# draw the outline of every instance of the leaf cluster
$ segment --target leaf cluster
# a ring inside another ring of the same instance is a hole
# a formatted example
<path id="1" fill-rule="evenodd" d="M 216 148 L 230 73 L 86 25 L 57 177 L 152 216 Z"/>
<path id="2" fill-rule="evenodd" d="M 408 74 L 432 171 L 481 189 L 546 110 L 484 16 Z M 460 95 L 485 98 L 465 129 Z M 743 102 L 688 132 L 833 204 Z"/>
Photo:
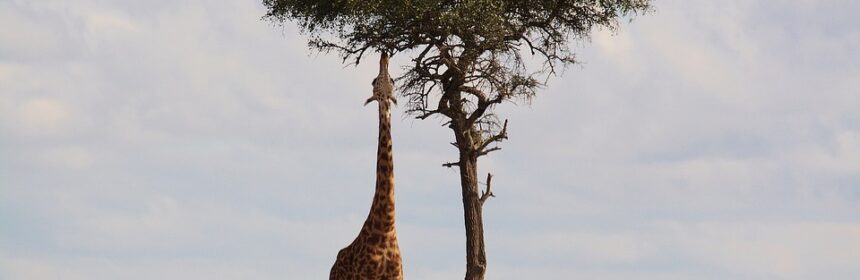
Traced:
<path id="1" fill-rule="evenodd" d="M 648 11 L 651 0 L 534 0 L 528 1 L 498 0 L 355 0 L 314 1 L 310 0 L 262 0 L 267 9 L 266 19 L 278 22 L 295 21 L 310 38 L 310 46 L 323 52 L 337 51 L 345 61 L 359 63 L 366 51 L 384 51 L 393 54 L 411 50 L 413 64 L 407 67 L 404 75 L 399 78 L 401 94 L 409 99 L 407 111 L 420 119 L 439 114 L 447 117 L 452 128 L 461 134 L 457 137 L 461 152 L 465 149 L 478 156 L 488 151 L 486 140 L 501 141 L 500 133 L 504 130 L 499 120 L 491 112 L 494 105 L 505 101 L 530 100 L 541 85 L 539 76 L 556 74 L 557 69 L 576 62 L 570 45 L 578 39 L 586 39 L 593 28 L 600 27 L 615 30 L 622 18 Z M 542 66 L 538 69 L 527 69 L 527 61 L 538 60 Z"/>

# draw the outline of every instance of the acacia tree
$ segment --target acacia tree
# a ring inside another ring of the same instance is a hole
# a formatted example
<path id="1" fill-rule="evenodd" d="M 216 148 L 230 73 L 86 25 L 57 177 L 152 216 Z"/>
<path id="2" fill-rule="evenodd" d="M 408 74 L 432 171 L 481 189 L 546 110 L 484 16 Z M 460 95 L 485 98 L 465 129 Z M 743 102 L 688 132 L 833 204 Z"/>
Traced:
<path id="1" fill-rule="evenodd" d="M 642 13 L 649 8 L 649 0 L 373 0 L 262 0 L 267 10 L 265 18 L 276 22 L 295 21 L 309 38 L 309 46 L 323 52 L 336 51 L 345 62 L 358 64 L 367 51 L 383 51 L 393 55 L 402 52 L 411 56 L 411 65 L 407 66 L 405 74 L 398 78 L 400 95 L 408 99 L 406 111 L 420 120 L 439 115 L 454 135 L 454 144 L 459 153 L 459 158 L 442 166 L 459 168 L 466 233 L 467 280 L 483 279 L 486 269 L 482 216 L 482 206 L 493 194 L 490 189 L 492 176 L 488 174 L 484 192 L 478 186 L 478 158 L 501 149 L 497 144 L 507 138 L 507 120 L 502 121 L 492 112 L 495 105 L 508 101 L 529 101 L 550 75 L 556 74 L 556 70 L 577 62 L 569 44 L 587 38 L 596 26 L 613 30 L 619 27 L 620 19 Z M 538 61 L 543 65 L 530 70 L 524 57 Z"/>

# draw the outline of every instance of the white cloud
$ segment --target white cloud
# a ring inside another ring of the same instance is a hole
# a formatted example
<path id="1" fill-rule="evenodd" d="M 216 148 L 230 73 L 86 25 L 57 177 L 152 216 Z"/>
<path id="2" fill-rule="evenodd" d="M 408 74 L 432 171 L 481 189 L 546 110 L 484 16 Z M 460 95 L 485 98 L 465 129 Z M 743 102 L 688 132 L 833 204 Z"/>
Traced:
<path id="1" fill-rule="evenodd" d="M 560 232 L 537 232 L 524 236 L 509 235 L 499 232 L 494 233 L 502 239 L 489 244 L 504 256 L 490 271 L 496 279 L 521 279 L 527 275 L 539 275 L 544 279 L 567 279 L 572 276 L 605 279 L 621 279 L 636 277 L 640 279 L 693 278 L 718 279 L 728 277 L 744 279 L 808 279 L 812 277 L 826 277 L 834 279 L 849 279 L 859 271 L 851 265 L 860 258 L 856 252 L 860 243 L 860 227 L 855 224 L 825 223 L 760 223 L 716 222 L 655 222 L 645 226 L 634 226 L 635 230 L 621 229 L 594 231 L 583 229 Z"/>
<path id="2" fill-rule="evenodd" d="M 801 157 L 800 160 L 809 160 L 813 166 L 825 170 L 831 170 L 847 174 L 860 174 L 860 131 L 840 131 L 834 136 L 832 148 L 813 152 L 806 155 L 806 158 Z"/>
<path id="3" fill-rule="evenodd" d="M 22 2 L 4 1 L 0 6 L 0 26 L 6 26 L 0 30 L 0 41 L 4 42 L 0 48 L 0 60 L 39 60 L 45 58 L 55 58 L 64 52 L 63 47 L 64 39 L 69 39 L 63 33 L 65 27 L 56 25 L 58 22 L 49 15 L 37 10 L 24 10 L 18 9 L 17 5 L 29 5 Z"/>
<path id="4" fill-rule="evenodd" d="M 704 223 L 679 228 L 676 240 L 687 247 L 687 253 L 702 262 L 733 271 L 744 277 L 790 279 L 808 279 L 814 277 L 822 277 L 843 279 L 859 272 L 851 264 L 860 261 L 860 254 L 855 253 L 860 249 L 860 226 L 853 224 L 818 224 L 814 223 L 784 224 L 711 223 Z"/>
<path id="5" fill-rule="evenodd" d="M 25 101 L 21 104 L 16 118 L 20 127 L 25 133 L 34 134 L 38 134 L 42 133 L 49 134 L 57 130 L 61 129 L 65 122 L 70 116 L 66 105 L 59 101 L 46 98 L 38 98 Z"/>
<path id="6" fill-rule="evenodd" d="M 228 280 L 249 279 L 280 279 L 279 275 L 291 274 L 298 267 L 281 260 L 250 260 L 241 262 L 220 260 L 207 258 L 183 259 L 137 260 L 84 257 L 58 257 L 19 257 L 0 261 L 0 267 L 4 268 L 0 275 L 7 279 L 26 279 L 41 280 L 62 278 L 75 280 L 94 279 L 113 279 L 117 278 L 128 279 L 220 279 Z M 310 278 L 315 276 L 299 273 L 290 275 Z"/>
<path id="7" fill-rule="evenodd" d="M 324 278 L 338 249 L 352 240 L 366 214 L 372 188 L 376 125 L 374 108 L 361 106 L 374 72 L 372 63 L 344 68 L 333 55 L 311 55 L 294 27 L 279 28 L 258 20 L 264 11 L 257 2 L 198 2 L 8 1 L 0 4 L 0 26 L 21 26 L 0 29 L 0 61 L 0 218 L 8 226 L 1 229 L 0 255 L 0 279 L 227 279 Z M 494 172 L 494 197 L 485 209 L 490 279 L 811 279 L 852 279 L 858 276 L 857 186 L 860 161 L 860 123 L 856 52 L 860 40 L 851 8 L 856 3 L 808 1 L 775 6 L 764 2 L 693 3 L 684 1 L 659 1 L 657 11 L 622 27 L 616 36 L 601 31 L 578 55 L 586 64 L 552 81 L 530 107 L 500 106 L 500 113 L 511 117 L 510 136 L 502 151 L 482 161 L 481 172 Z M 454 157 L 448 130 L 435 121 L 406 120 L 399 109 L 394 116 L 400 240 L 409 279 L 450 279 L 464 272 L 462 214 L 455 170 L 439 167 Z M 400 55 L 394 61 L 401 65 L 409 59 Z"/>
<path id="8" fill-rule="evenodd" d="M 90 151 L 85 148 L 79 147 L 58 147 L 44 150 L 41 154 L 33 156 L 49 166 L 57 167 L 63 169 L 83 169 L 91 167 L 96 160 L 96 156 Z"/>

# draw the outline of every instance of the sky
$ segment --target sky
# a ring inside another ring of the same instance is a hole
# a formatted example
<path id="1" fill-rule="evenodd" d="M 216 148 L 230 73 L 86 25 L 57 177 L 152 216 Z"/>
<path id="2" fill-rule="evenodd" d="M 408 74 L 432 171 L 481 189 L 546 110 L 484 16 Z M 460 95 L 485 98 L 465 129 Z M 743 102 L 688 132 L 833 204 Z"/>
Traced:
<path id="1" fill-rule="evenodd" d="M 259 1 L 0 0 L 0 279 L 325 279 L 338 250 L 351 242 L 367 214 L 373 190 L 377 108 L 363 105 L 376 70 L 373 63 L 345 67 L 335 55 L 311 52 L 295 27 L 260 20 L 265 11 Z M 484 208 L 489 279 L 860 279 L 860 79 L 860 1 L 659 0 L 651 13 L 622 24 L 619 31 L 596 30 L 589 40 L 572 43 L 581 63 L 550 79 L 531 104 L 501 104 L 496 112 L 510 120 L 509 137 L 502 150 L 482 159 L 480 173 L 492 172 L 494 196 Z M 462 279 L 465 269 L 462 209 L 457 172 L 440 166 L 457 156 L 441 119 L 413 120 L 400 105 L 393 112 L 398 231 L 406 279 Z M 410 57 L 394 56 L 392 73 L 398 75 Z"/>

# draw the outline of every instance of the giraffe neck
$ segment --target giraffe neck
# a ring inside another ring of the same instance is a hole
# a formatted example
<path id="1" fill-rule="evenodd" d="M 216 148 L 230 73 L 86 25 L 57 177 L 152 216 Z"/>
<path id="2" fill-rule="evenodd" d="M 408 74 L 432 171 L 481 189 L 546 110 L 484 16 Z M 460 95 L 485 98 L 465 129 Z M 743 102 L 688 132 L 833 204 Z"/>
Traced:
<path id="1" fill-rule="evenodd" d="M 395 214 L 394 201 L 394 186 L 393 163 L 391 131 L 390 120 L 390 104 L 385 100 L 379 102 L 379 129 L 376 176 L 376 188 L 370 212 L 368 218 L 365 223 L 365 227 L 370 227 L 373 232 L 384 233 L 394 231 Z"/>

